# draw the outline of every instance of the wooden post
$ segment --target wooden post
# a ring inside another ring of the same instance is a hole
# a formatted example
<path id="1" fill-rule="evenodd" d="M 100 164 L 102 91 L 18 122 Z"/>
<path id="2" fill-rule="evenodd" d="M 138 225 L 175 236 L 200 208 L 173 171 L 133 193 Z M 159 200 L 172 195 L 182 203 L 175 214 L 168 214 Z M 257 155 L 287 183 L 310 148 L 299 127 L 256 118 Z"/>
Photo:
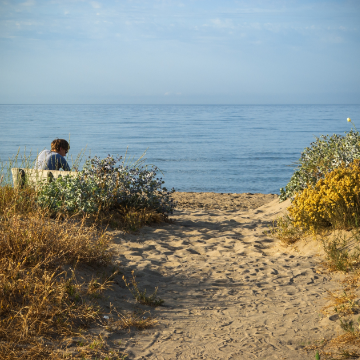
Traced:
<path id="1" fill-rule="evenodd" d="M 26 179 L 26 175 L 24 170 L 19 168 L 12 168 L 11 170 L 12 172 L 12 176 L 15 189 L 16 188 L 21 188 L 25 185 Z"/>
<path id="2" fill-rule="evenodd" d="M 54 176 L 50 170 L 47 174 L 47 178 L 49 183 L 50 183 L 54 180 Z"/>

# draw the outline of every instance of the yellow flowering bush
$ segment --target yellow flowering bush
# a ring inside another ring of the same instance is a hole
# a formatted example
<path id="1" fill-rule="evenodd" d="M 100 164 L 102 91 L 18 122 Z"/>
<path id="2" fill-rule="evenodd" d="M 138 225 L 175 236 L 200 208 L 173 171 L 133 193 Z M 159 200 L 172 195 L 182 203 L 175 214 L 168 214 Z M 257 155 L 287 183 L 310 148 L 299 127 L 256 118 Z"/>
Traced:
<path id="1" fill-rule="evenodd" d="M 289 198 L 293 199 L 294 195 L 302 191 L 309 185 L 314 186 L 320 179 L 324 178 L 326 173 L 335 169 L 344 164 L 347 166 L 356 159 L 360 159 L 360 133 L 352 122 L 351 118 L 347 118 L 348 122 L 352 123 L 353 127 L 349 132 L 345 132 L 345 136 L 337 134 L 321 136 L 304 149 L 299 160 L 297 162 L 298 165 L 288 184 L 283 188 L 280 189 L 280 202 Z"/>
<path id="2" fill-rule="evenodd" d="M 309 186 L 300 193 L 297 193 L 291 205 L 288 210 L 294 226 L 306 230 L 313 232 L 321 228 L 331 226 L 336 229 L 347 229 L 360 224 L 358 221 L 360 217 L 360 159 L 355 159 L 347 168 L 343 165 L 336 169 L 326 174 L 324 178 L 319 180 L 314 187 Z"/>

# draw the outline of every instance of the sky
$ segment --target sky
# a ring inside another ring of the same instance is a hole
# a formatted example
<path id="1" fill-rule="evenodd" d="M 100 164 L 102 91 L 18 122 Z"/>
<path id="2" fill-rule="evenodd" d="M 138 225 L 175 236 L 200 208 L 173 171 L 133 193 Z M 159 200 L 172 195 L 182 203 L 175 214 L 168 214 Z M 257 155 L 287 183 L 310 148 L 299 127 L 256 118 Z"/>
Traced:
<path id="1" fill-rule="evenodd" d="M 360 0 L 131 0 L 60 0 L 32 1 L 0 0 L 0 104 L 304 104 L 360 104 Z"/>

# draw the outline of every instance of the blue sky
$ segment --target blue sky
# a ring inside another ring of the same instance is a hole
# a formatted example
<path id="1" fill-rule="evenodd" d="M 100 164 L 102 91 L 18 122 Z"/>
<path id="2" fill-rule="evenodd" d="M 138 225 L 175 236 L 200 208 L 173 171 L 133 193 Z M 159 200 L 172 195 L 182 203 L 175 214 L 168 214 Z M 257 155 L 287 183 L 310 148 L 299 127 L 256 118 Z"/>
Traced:
<path id="1" fill-rule="evenodd" d="M 85 0 L 37 1 L 0 0 L 0 104 L 16 103 L 33 104 L 46 103 L 119 104 L 123 103 L 228 104 L 343 104 L 360 103 L 360 0 L 325 1 L 315 0 L 182 0 L 125 0 L 89 1 Z"/>

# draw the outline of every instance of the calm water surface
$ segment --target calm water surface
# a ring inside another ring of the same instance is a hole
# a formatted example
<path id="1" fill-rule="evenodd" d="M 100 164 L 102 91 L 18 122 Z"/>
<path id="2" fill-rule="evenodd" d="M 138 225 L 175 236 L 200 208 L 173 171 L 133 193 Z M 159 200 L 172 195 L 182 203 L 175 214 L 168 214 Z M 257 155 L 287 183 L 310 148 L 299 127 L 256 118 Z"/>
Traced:
<path id="1" fill-rule="evenodd" d="M 56 137 L 68 139 L 71 134 L 71 154 L 75 155 L 87 146 L 92 155 L 104 157 L 110 154 L 124 155 L 128 146 L 128 156 L 139 158 L 147 148 L 146 163 L 156 164 L 163 172 L 166 187 L 173 187 L 179 191 L 206 191 L 239 193 L 244 192 L 279 193 L 279 188 L 285 186 L 292 174 L 294 168 L 288 166 L 295 162 L 300 156 L 301 151 L 313 141 L 315 136 L 334 133 L 343 134 L 352 127 L 345 119 L 350 116 L 360 129 L 360 105 L 183 105 L 0 105 L 0 160 L 5 161 L 14 156 L 19 148 L 35 154 L 45 148 L 50 148 L 51 141 Z"/>

